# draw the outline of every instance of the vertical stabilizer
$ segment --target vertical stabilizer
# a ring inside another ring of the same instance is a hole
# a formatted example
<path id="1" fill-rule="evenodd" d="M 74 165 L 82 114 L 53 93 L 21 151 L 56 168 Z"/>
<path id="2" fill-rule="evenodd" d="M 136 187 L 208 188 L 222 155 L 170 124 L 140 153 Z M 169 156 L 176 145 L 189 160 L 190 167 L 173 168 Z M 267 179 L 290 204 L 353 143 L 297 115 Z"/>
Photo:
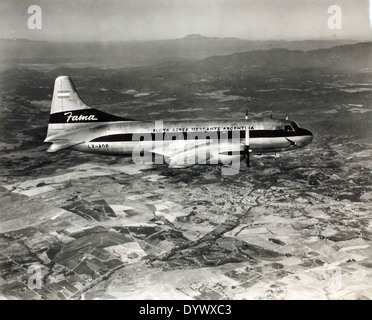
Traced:
<path id="1" fill-rule="evenodd" d="M 62 112 L 72 111 L 77 110 L 90 109 L 81 99 L 78 94 L 76 89 L 70 77 L 66 76 L 61 76 L 56 78 L 54 88 L 52 103 L 51 110 L 51 114 Z"/>
<path id="2" fill-rule="evenodd" d="M 81 99 L 70 77 L 66 76 L 59 76 L 55 81 L 47 135 L 45 142 L 53 142 L 55 138 L 75 130 L 90 126 L 95 123 L 105 123 L 119 121 L 133 121 L 135 120 L 120 117 L 103 112 L 88 106 Z"/>

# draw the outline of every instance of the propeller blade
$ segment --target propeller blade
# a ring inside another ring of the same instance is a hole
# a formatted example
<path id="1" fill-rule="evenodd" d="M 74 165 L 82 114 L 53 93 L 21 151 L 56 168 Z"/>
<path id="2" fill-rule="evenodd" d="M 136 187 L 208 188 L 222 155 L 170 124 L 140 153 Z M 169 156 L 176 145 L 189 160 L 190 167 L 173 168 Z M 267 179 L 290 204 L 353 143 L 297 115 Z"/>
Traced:
<path id="1" fill-rule="evenodd" d="M 244 150 L 245 154 L 245 158 L 247 167 L 250 167 L 250 156 L 249 147 L 247 146 L 246 145 Z"/>
<path id="2" fill-rule="evenodd" d="M 246 162 L 246 164 L 249 168 L 250 164 L 250 154 L 249 150 L 250 144 L 250 135 L 249 128 L 246 128 L 245 137 L 245 143 L 244 150 Z"/>
<path id="3" fill-rule="evenodd" d="M 245 137 L 245 146 L 249 146 L 250 144 L 250 133 L 248 128 L 246 128 Z"/>

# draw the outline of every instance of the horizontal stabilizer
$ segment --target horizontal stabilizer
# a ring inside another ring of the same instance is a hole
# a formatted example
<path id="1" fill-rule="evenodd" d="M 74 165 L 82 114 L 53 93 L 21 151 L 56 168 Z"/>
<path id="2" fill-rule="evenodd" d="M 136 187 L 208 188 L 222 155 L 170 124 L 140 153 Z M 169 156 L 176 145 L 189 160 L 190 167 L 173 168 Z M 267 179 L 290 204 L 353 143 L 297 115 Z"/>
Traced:
<path id="1" fill-rule="evenodd" d="M 84 143 L 84 141 L 79 141 L 61 140 L 56 140 L 58 141 L 53 141 L 53 143 L 47 150 L 47 152 L 56 152 L 60 150 L 68 148 L 74 146 Z"/>

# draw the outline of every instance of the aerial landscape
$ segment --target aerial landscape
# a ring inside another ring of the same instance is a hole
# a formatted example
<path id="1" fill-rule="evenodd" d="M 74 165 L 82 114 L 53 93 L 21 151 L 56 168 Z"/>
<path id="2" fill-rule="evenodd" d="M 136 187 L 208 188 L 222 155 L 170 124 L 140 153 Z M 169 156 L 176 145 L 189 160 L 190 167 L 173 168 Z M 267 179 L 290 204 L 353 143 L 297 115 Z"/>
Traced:
<path id="1" fill-rule="evenodd" d="M 182 300 L 303 299 L 372 299 L 372 103 L 372 42 L 351 40 L 256 41 L 190 34 L 177 39 L 139 42 L 90 42 L 78 44 L 20 39 L 1 39 L 0 45 L 0 299 L 83 299 L 178 299 Z M 139 120 L 218 119 L 243 119 L 247 109 L 250 116 L 288 117 L 314 133 L 314 141 L 306 148 L 290 152 L 252 156 L 250 168 L 242 160 L 238 174 L 223 175 L 219 165 L 198 165 L 183 169 L 169 169 L 167 165 L 137 164 L 130 158 L 87 154 L 67 149 L 54 153 L 46 153 L 49 146 L 45 139 L 55 78 L 61 75 L 70 75 L 84 102 L 102 111 Z"/>

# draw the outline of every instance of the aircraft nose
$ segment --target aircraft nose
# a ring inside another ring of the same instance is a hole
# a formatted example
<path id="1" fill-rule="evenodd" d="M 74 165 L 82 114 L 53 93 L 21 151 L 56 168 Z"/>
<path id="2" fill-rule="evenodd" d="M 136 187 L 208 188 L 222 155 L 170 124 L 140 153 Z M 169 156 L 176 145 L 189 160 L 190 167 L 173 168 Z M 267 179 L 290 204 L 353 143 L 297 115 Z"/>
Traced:
<path id="1" fill-rule="evenodd" d="M 304 145 L 308 145 L 309 144 L 313 141 L 314 137 L 311 131 L 307 130 L 308 129 L 303 129 L 304 137 Z"/>
<path id="2" fill-rule="evenodd" d="M 305 135 L 312 136 L 313 138 L 313 136 L 312 132 L 306 129 L 303 129 L 304 136 Z"/>

